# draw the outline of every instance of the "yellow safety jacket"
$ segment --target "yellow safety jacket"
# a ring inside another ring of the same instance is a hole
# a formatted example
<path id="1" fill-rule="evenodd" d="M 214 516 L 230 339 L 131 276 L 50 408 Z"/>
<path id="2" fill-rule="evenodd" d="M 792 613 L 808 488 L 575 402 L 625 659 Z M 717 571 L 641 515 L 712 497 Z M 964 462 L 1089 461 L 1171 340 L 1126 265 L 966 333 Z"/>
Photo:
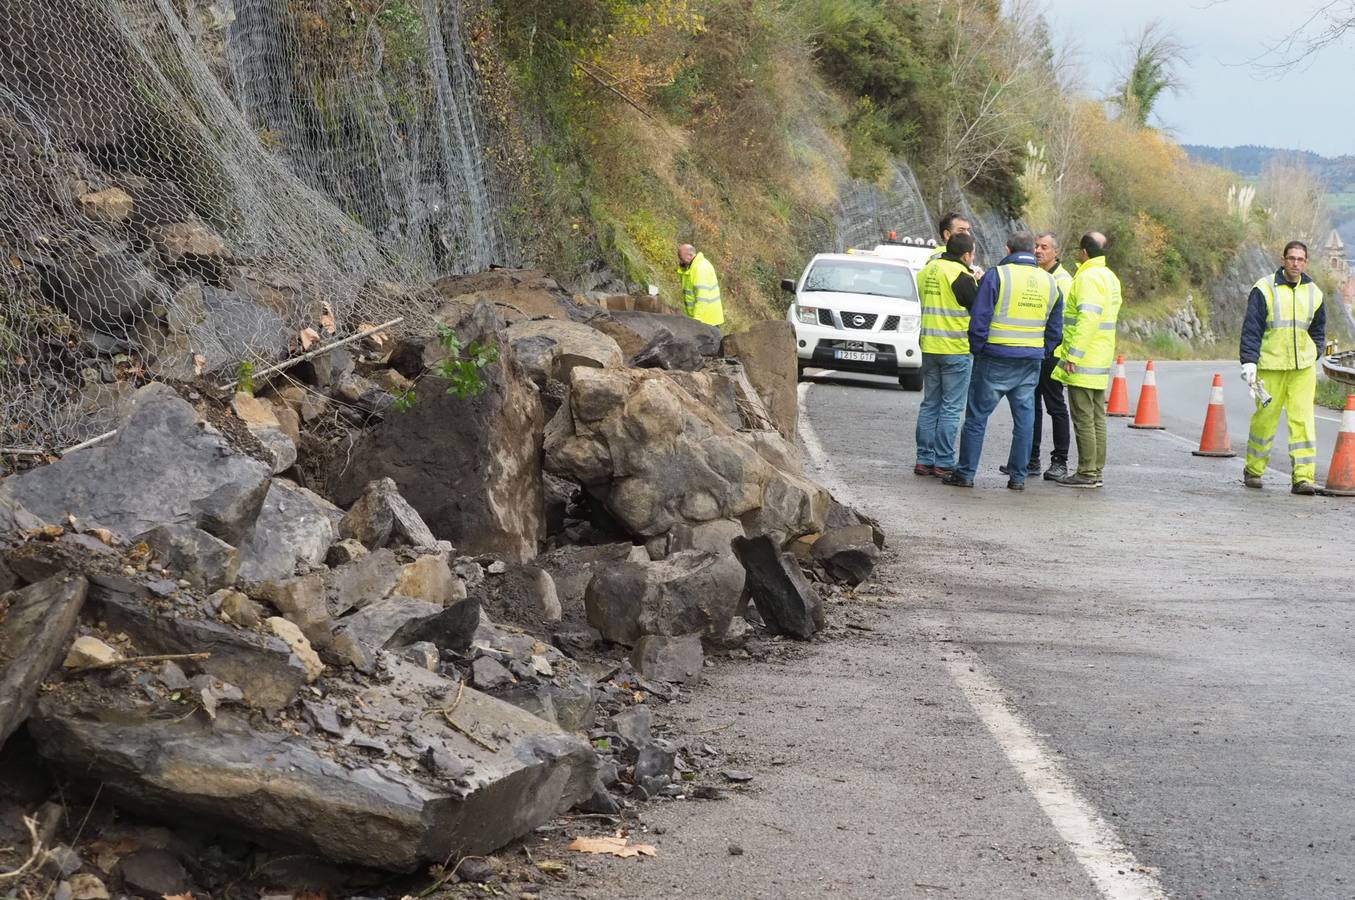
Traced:
<path id="1" fill-rule="evenodd" d="M 722 326 L 724 319 L 719 283 L 714 268 L 702 253 L 697 253 L 690 264 L 684 269 L 679 266 L 679 273 L 682 281 L 684 305 L 687 315 L 701 322 L 714 326 Z"/>
<path id="2" fill-rule="evenodd" d="M 1314 282 L 1293 286 L 1286 283 L 1277 285 L 1273 276 L 1268 276 L 1258 281 L 1254 287 L 1262 292 L 1267 304 L 1267 318 L 1257 365 L 1259 369 L 1276 370 L 1290 370 L 1303 369 L 1314 365 L 1319 352 L 1308 331 L 1316 312 L 1323 303 L 1323 293 Z"/>
<path id="3" fill-rule="evenodd" d="M 969 312 L 960 305 L 954 293 L 953 284 L 956 278 L 968 271 L 962 263 L 942 258 L 936 258 L 924 267 L 918 275 L 918 283 L 921 296 L 922 313 L 920 347 L 924 353 L 939 354 L 970 354 L 968 331 L 970 319 Z"/>
<path id="4" fill-rule="evenodd" d="M 1073 278 L 1064 313 L 1064 338 L 1055 355 L 1076 365 L 1076 372 L 1070 373 L 1061 365 L 1054 369 L 1053 378 L 1068 385 L 1102 390 L 1108 387 L 1115 354 L 1117 320 L 1122 301 L 1120 280 L 1108 267 L 1104 257 L 1094 257 L 1081 264 Z"/>
<path id="5" fill-rule="evenodd" d="M 1066 306 L 1073 278 L 1072 274 L 1068 272 L 1066 268 L 1059 263 L 1051 273 L 1054 277 L 1061 294 L 1065 301 Z"/>
<path id="6" fill-rule="evenodd" d="M 1007 264 L 998 266 L 998 297 L 988 336 L 988 343 L 995 345 L 1043 349 L 1047 321 L 1059 299 L 1058 287 L 1053 276 L 1036 266 Z"/>

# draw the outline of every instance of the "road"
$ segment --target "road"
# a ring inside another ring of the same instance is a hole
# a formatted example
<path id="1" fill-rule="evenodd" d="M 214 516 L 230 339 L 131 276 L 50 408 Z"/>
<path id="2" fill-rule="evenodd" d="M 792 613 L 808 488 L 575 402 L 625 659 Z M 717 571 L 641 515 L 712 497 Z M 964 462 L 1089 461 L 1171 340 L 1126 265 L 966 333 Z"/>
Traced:
<path id="1" fill-rule="evenodd" d="M 833 613 L 871 631 L 838 628 L 825 640 L 767 665 L 719 660 L 674 723 L 679 730 L 706 731 L 757 776 L 749 791 L 717 803 L 669 803 L 644 811 L 656 859 L 598 861 L 567 897 L 686 897 L 1206 898 L 1349 898 L 1355 896 L 1355 622 L 1349 567 L 1355 560 L 1355 500 L 1242 489 L 1236 461 L 1194 458 L 1189 444 L 1163 433 L 1112 428 L 1105 489 L 1077 492 L 1039 481 L 1015 495 L 995 469 L 1005 454 L 1010 422 L 998 412 L 975 489 L 950 488 L 911 474 L 917 395 L 871 379 L 825 377 L 801 385 L 805 443 L 817 477 L 882 521 L 893 540 L 889 557 L 857 600 Z M 1164 380 L 1192 385 L 1200 373 L 1168 364 Z"/>

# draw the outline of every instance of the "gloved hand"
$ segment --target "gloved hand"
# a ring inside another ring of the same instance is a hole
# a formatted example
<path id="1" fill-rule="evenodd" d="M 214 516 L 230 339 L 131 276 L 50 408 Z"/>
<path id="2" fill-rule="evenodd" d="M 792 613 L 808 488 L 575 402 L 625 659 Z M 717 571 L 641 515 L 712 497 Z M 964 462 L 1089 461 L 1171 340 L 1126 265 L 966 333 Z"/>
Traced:
<path id="1" fill-rule="evenodd" d="M 1241 368 L 1241 378 L 1249 385 L 1254 385 L 1257 379 L 1257 363 L 1242 363 Z"/>

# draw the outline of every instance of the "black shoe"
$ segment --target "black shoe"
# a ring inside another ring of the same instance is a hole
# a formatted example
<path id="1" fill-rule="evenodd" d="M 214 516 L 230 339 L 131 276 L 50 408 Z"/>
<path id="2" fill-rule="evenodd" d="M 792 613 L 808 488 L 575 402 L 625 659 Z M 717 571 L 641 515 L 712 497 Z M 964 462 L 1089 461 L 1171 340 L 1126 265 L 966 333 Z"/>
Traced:
<path id="1" fill-rule="evenodd" d="M 1096 479 L 1081 475 L 1077 473 L 1072 473 L 1058 480 L 1056 483 L 1068 487 L 1086 489 L 1100 488 L 1101 484 Z"/>
<path id="2" fill-rule="evenodd" d="M 1028 466 L 1028 472 L 1039 472 L 1039 464 L 1038 460 L 1032 460 Z M 1001 474 L 1007 475 L 1011 474 L 1009 467 L 1004 464 L 999 466 L 999 470 Z"/>
<path id="3" fill-rule="evenodd" d="M 1056 481 L 1069 475 L 1067 467 L 1064 463 L 1054 462 L 1050 466 L 1043 474 L 1043 480 Z"/>
<path id="4" fill-rule="evenodd" d="M 1007 489 L 1015 491 L 1025 491 L 1025 483 L 1009 480 L 1007 484 Z"/>
<path id="5" fill-rule="evenodd" d="M 973 481 L 965 479 L 956 472 L 952 472 L 941 479 L 944 485 L 969 488 L 972 488 L 974 485 Z"/>
<path id="6" fill-rule="evenodd" d="M 1261 476 L 1244 472 L 1243 482 L 1245 487 L 1259 489 L 1263 487 L 1263 484 Z"/>
<path id="7" fill-rule="evenodd" d="M 1296 495 L 1313 496 L 1318 493 L 1316 486 L 1312 481 L 1301 481 L 1293 484 L 1291 488 L 1291 493 Z"/>

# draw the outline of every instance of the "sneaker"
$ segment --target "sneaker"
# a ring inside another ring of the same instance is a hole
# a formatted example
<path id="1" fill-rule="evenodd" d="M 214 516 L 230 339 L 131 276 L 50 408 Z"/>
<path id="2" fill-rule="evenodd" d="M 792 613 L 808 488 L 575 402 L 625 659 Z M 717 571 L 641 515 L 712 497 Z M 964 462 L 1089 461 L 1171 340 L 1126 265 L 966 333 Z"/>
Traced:
<path id="1" fill-rule="evenodd" d="M 936 477 L 943 479 L 951 474 L 953 470 L 952 469 L 932 466 L 930 474 Z"/>
<path id="2" fill-rule="evenodd" d="M 1007 484 L 1007 489 L 1015 491 L 1025 491 L 1025 482 L 1017 482 L 1013 480 L 1009 480 Z"/>
<path id="3" fill-rule="evenodd" d="M 1098 488 L 1102 483 L 1093 478 L 1076 473 L 1072 473 L 1059 479 L 1056 483 L 1067 487 L 1087 489 Z"/>
<path id="4" fill-rule="evenodd" d="M 916 476 L 931 476 L 933 473 L 933 468 L 934 467 L 920 463 L 916 463 L 913 471 Z"/>
<path id="5" fill-rule="evenodd" d="M 974 485 L 973 481 L 965 479 L 953 470 L 942 479 L 942 483 L 949 486 L 972 488 Z"/>
<path id="6" fill-rule="evenodd" d="M 1263 485 L 1261 476 L 1245 472 L 1244 473 L 1243 482 L 1245 487 L 1260 489 Z"/>
<path id="7" fill-rule="evenodd" d="M 1291 488 L 1291 493 L 1296 495 L 1313 496 L 1318 493 L 1316 486 L 1312 481 L 1301 481 L 1293 484 Z"/>
<path id="8" fill-rule="evenodd" d="M 1054 462 L 1050 466 L 1043 474 L 1043 479 L 1050 481 L 1057 481 L 1069 474 L 1067 467 L 1064 463 Z"/>

